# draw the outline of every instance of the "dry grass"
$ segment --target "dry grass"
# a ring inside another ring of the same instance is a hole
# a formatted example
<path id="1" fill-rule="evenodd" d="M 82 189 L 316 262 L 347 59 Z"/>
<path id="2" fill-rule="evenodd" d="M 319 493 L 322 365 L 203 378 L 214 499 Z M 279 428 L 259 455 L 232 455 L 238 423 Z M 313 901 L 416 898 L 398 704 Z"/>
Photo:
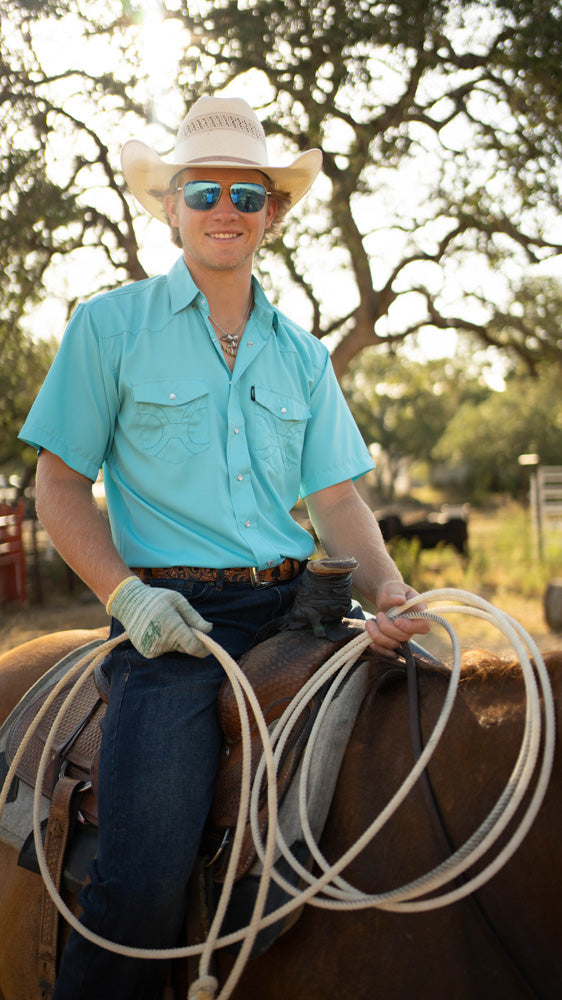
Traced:
<path id="1" fill-rule="evenodd" d="M 96 599 L 85 601 L 83 597 L 74 597 L 70 595 L 58 594 L 51 597 L 44 606 L 34 607 L 13 605 L 8 608 L 0 609 L 0 654 L 38 636 L 61 630 L 79 628 L 84 629 L 97 628 L 106 624 L 109 620 L 102 605 Z"/>

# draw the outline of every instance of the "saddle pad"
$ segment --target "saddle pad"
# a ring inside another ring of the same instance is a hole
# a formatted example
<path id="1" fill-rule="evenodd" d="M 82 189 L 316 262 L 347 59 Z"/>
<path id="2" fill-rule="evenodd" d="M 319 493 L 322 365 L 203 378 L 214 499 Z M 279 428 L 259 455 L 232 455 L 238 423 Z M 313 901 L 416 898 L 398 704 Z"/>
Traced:
<path id="1" fill-rule="evenodd" d="M 49 690 L 83 657 L 90 652 L 92 656 L 104 640 L 95 640 L 70 653 L 46 672 L 24 696 L 0 728 L 0 784 L 3 780 L 9 765 L 7 758 L 7 744 L 12 732 L 19 732 L 22 727 L 18 724 L 21 716 L 27 712 L 36 699 L 45 699 Z M 8 801 L 0 818 L 0 839 L 19 850 L 23 845 L 31 829 L 33 793 L 31 786 L 16 779 L 13 783 Z M 43 795 L 41 818 L 46 818 L 49 804 L 48 799 Z M 12 746 L 10 761 L 16 751 Z M 42 741 L 41 752 L 44 746 Z"/>
<path id="2" fill-rule="evenodd" d="M 101 740 L 99 721 L 105 713 L 105 705 L 100 699 L 95 686 L 93 676 L 89 676 L 60 723 L 51 757 L 53 762 L 57 749 L 69 741 L 78 726 L 87 718 L 89 722 L 77 734 L 68 753 L 64 753 L 65 773 L 72 777 L 89 777 L 90 767 Z M 34 787 L 41 758 L 49 733 L 60 708 L 73 686 L 74 679 L 64 686 L 52 703 L 36 729 L 17 768 L 17 775 L 27 784 Z M 42 692 L 21 714 L 8 736 L 6 748 L 6 759 L 9 767 L 27 731 L 51 691 Z M 47 767 L 43 789 L 46 795 L 52 794 L 53 776 Z"/>
<path id="3" fill-rule="evenodd" d="M 87 719 L 88 723 L 77 732 L 70 749 L 63 757 L 67 763 L 66 772 L 71 777 L 89 777 L 90 767 L 101 740 L 99 722 L 105 713 L 106 706 L 99 697 L 93 675 L 90 675 L 70 705 L 59 725 L 55 741 L 55 749 L 64 745 L 73 735 L 78 726 Z M 57 714 L 73 686 L 86 668 L 86 663 L 84 668 L 64 686 L 48 709 L 34 733 L 17 769 L 17 776 L 33 788 L 44 747 Z M 9 731 L 6 746 L 6 762 L 10 765 L 26 733 L 57 681 L 53 681 L 41 690 L 21 711 Z M 50 794 L 52 787 L 52 778 L 47 771 L 44 789 L 45 794 Z M 77 656 L 72 662 L 77 663 L 81 657 Z M 73 665 L 68 663 L 67 670 Z"/>
<path id="4" fill-rule="evenodd" d="M 368 650 L 348 677 L 331 703 L 317 731 L 308 777 L 307 794 L 307 813 L 311 831 L 315 840 L 319 842 L 332 801 L 344 754 L 359 711 L 369 689 L 369 668 L 370 654 Z M 302 770 L 302 759 L 279 810 L 278 823 L 284 839 L 289 846 L 301 840 L 303 836 L 299 805 L 299 788 Z M 251 870 L 252 874 L 261 873 L 261 863 L 257 861 Z M 274 856 L 274 864 L 282 856 L 278 847 Z"/>

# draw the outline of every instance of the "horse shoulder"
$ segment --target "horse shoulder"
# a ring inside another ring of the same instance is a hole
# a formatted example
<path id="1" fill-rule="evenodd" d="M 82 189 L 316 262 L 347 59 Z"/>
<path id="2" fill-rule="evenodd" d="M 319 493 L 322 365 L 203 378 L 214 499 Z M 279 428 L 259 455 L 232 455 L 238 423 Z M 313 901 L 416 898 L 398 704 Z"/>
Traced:
<path id="1" fill-rule="evenodd" d="M 30 687 L 51 667 L 73 650 L 95 639 L 105 639 L 109 636 L 107 626 L 96 629 L 77 629 L 60 631 L 37 637 L 14 648 L 0 655 L 0 725 Z"/>

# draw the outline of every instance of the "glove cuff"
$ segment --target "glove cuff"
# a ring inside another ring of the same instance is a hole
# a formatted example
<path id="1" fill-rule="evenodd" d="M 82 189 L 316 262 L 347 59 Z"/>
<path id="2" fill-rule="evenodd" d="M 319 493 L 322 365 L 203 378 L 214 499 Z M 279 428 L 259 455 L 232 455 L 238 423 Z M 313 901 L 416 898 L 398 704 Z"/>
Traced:
<path id="1" fill-rule="evenodd" d="M 132 575 L 122 580 L 116 587 L 109 596 L 106 605 L 106 612 L 111 615 L 111 607 L 114 600 L 120 592 L 128 583 L 132 581 L 136 581 L 141 582 L 137 576 Z"/>

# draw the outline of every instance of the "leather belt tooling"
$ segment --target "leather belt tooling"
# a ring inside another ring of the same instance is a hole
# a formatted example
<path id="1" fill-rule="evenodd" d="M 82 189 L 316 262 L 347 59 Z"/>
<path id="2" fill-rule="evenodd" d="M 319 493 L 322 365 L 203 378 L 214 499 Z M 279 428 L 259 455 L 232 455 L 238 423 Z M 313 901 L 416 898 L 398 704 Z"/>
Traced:
<path id="1" fill-rule="evenodd" d="M 132 572 L 136 574 L 143 582 L 159 579 L 173 579 L 216 583 L 221 580 L 228 583 L 249 583 L 255 588 L 273 585 L 294 579 L 306 565 L 306 561 L 300 561 L 296 559 L 287 558 L 279 564 L 259 570 L 255 567 L 217 568 L 192 567 L 184 566 L 131 568 Z"/>

